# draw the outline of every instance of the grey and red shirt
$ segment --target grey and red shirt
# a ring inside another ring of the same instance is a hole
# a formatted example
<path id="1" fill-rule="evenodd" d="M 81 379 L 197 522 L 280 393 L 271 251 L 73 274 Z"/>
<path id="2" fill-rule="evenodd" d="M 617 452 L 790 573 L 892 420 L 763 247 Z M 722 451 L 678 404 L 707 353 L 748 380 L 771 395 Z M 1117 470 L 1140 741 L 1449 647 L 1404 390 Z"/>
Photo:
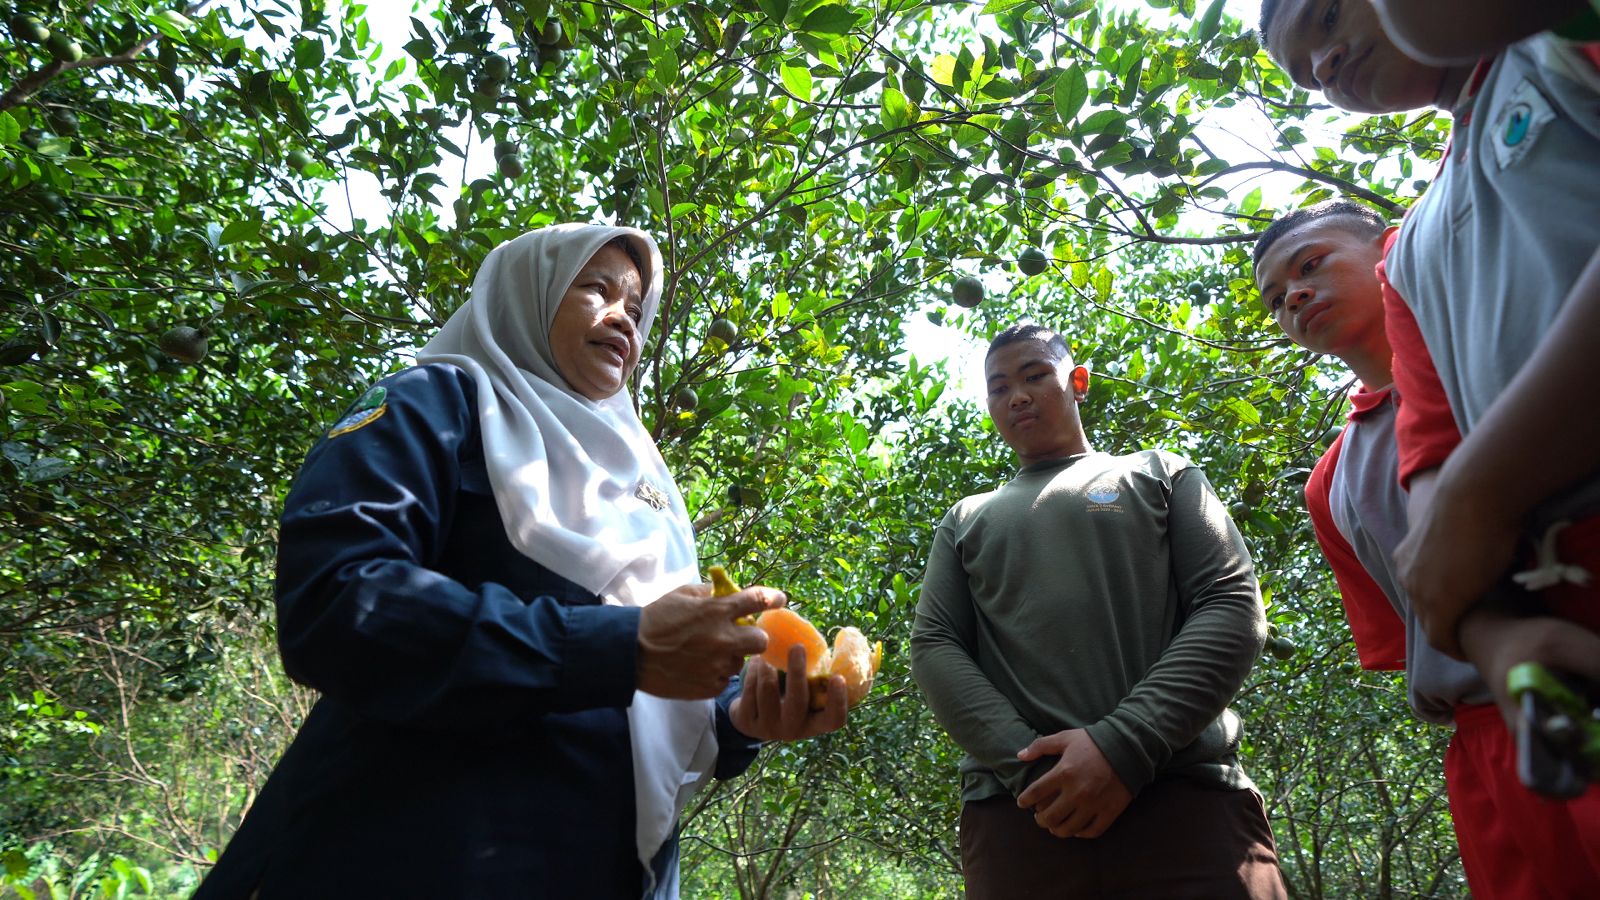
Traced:
<path id="1" fill-rule="evenodd" d="M 1416 324 L 1394 317 L 1395 297 L 1390 296 L 1390 337 L 1396 353 L 1396 381 L 1408 399 L 1398 417 L 1402 478 L 1440 464 L 1457 441 L 1434 404 L 1423 398 L 1430 381 L 1441 389 L 1460 434 L 1469 434 L 1531 356 L 1564 305 L 1571 288 L 1600 245 L 1600 46 L 1542 34 L 1515 44 L 1491 62 L 1481 64 L 1457 109 L 1452 143 L 1436 180 L 1408 213 L 1381 272 Z M 1559 519 L 1577 519 L 1600 513 L 1600 477 L 1595 477 L 1541 506 L 1531 524 L 1538 530 Z M 1424 348 L 1407 339 L 1409 330 L 1419 335 Z M 1421 377 L 1422 391 L 1407 383 Z"/>
<path id="2" fill-rule="evenodd" d="M 1392 563 L 1393 551 L 1406 534 L 1406 499 L 1397 479 L 1398 459 L 1394 427 L 1397 407 L 1403 406 L 1393 386 L 1374 391 L 1362 390 L 1351 396 L 1352 410 L 1341 434 L 1316 463 L 1305 489 L 1307 506 L 1319 544 L 1334 573 L 1363 667 L 1371 669 L 1405 669 L 1410 704 L 1421 720 L 1442 724 L 1451 722 L 1455 705 L 1489 702 L 1491 697 L 1474 667 L 1446 656 L 1429 645 L 1400 585 Z"/>

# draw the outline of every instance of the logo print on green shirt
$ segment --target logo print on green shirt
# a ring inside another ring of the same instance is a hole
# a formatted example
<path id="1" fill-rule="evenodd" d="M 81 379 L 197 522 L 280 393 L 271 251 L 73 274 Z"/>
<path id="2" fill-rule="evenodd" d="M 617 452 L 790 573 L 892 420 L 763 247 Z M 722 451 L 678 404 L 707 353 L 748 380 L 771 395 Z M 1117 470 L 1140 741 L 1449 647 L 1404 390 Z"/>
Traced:
<path id="1" fill-rule="evenodd" d="M 1086 491 L 1086 496 L 1090 503 L 1089 511 L 1100 511 L 1105 510 L 1120 511 L 1120 507 L 1114 505 L 1120 496 L 1120 486 L 1114 481 L 1102 481 L 1091 485 Z"/>

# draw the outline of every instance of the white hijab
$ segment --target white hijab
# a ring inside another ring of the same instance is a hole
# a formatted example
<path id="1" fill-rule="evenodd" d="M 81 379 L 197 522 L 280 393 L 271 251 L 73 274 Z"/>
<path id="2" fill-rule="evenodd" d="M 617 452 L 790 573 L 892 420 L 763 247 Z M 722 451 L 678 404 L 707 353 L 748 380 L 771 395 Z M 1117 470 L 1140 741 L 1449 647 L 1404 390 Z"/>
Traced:
<path id="1" fill-rule="evenodd" d="M 582 267 L 608 242 L 622 236 L 633 244 L 646 265 L 640 334 L 647 339 L 660 300 L 663 261 L 652 237 L 637 229 L 564 223 L 536 230 L 493 248 L 479 268 L 470 297 L 418 353 L 417 363 L 447 362 L 468 371 L 476 382 L 479 420 L 490 482 L 508 539 L 522 554 L 616 605 L 643 607 L 675 587 L 700 581 L 694 535 L 684 501 L 655 444 L 635 414 L 627 388 L 601 401 L 591 401 L 569 387 L 555 366 L 548 335 L 563 296 Z M 635 786 L 638 854 L 647 871 L 694 790 L 709 778 L 717 753 L 712 701 L 670 701 L 637 691 L 629 708 Z"/>

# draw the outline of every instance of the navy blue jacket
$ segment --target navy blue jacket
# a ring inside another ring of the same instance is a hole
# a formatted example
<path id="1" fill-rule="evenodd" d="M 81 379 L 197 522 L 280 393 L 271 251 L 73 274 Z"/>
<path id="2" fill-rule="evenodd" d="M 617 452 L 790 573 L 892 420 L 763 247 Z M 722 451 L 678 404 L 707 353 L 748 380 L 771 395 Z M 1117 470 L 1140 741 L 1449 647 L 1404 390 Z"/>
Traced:
<path id="1" fill-rule="evenodd" d="M 455 366 L 431 363 L 386 378 L 311 451 L 287 499 L 281 523 L 277 578 L 278 638 L 287 673 L 322 694 L 196 898 L 242 898 L 386 897 L 641 897 L 647 874 L 636 858 L 633 780 L 627 707 L 635 690 L 638 609 L 602 605 L 597 596 L 518 553 L 505 535 L 485 470 L 473 380 Z M 726 713 L 738 683 L 717 700 L 718 778 L 739 774 L 752 762 L 759 744 L 734 730 Z M 660 852 L 652 865 L 670 891 L 676 884 L 676 838 Z"/>

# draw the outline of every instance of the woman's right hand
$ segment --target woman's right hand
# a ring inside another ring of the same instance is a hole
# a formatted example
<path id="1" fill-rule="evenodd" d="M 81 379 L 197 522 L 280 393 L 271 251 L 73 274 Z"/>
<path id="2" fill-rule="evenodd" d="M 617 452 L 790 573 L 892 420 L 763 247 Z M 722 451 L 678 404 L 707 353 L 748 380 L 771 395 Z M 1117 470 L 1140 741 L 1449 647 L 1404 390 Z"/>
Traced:
<path id="1" fill-rule="evenodd" d="M 638 636 L 638 689 L 666 699 L 707 699 L 717 697 L 744 665 L 745 657 L 763 652 L 767 642 L 766 633 L 758 627 L 735 624 L 736 619 L 783 605 L 787 599 L 781 591 L 762 586 L 752 586 L 725 597 L 712 597 L 710 585 L 700 584 L 681 586 L 642 608 Z"/>

